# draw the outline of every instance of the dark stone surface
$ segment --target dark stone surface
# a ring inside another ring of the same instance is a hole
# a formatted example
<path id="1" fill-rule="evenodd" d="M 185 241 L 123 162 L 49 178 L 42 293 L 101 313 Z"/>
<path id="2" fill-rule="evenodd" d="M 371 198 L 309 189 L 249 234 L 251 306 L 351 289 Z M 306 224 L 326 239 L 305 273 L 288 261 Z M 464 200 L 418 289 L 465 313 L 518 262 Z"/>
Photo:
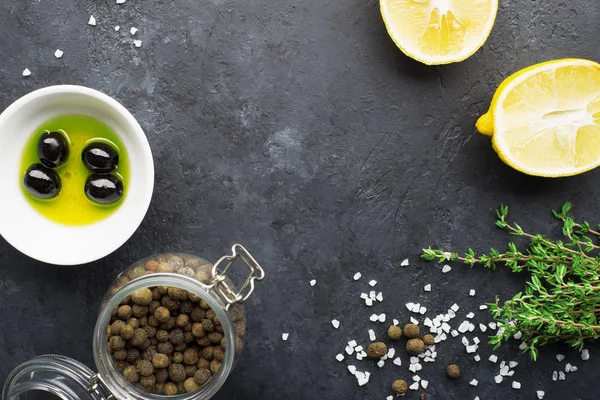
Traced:
<path id="1" fill-rule="evenodd" d="M 373 311 L 406 321 L 405 302 L 418 300 L 433 313 L 443 312 L 455 301 L 461 306 L 458 323 L 472 309 L 478 322 L 490 320 L 477 306 L 498 294 L 504 298 L 522 288 L 522 278 L 504 271 L 493 274 L 456 265 L 444 276 L 436 266 L 417 260 L 421 247 L 431 245 L 460 249 L 501 247 L 507 236 L 493 228 L 493 209 L 502 202 L 511 205 L 515 219 L 534 230 L 551 232 L 557 228 L 548 211 L 569 200 L 575 203 L 575 214 L 598 222 L 598 170 L 570 179 L 544 180 L 524 176 L 503 165 L 493 151 L 488 138 L 473 133 L 476 117 L 484 112 L 497 85 L 512 72 L 537 62 L 566 56 L 599 59 L 600 9 L 596 1 L 502 1 L 495 27 L 486 45 L 463 64 L 428 68 L 404 57 L 387 36 L 375 1 L 227 1 L 130 0 L 118 7 L 113 0 L 23 0 L 0 3 L 1 108 L 34 89 L 61 83 L 83 84 L 116 97 L 136 116 L 147 133 L 156 161 L 156 190 L 150 210 L 141 227 L 126 245 L 105 259 L 78 268 L 60 268 L 33 262 L 0 240 L 0 383 L 16 365 L 43 353 L 60 353 L 92 365 L 91 339 L 99 303 L 114 276 L 129 264 L 152 253 L 185 250 L 215 261 L 236 241 L 247 246 L 269 274 L 248 304 L 250 341 L 240 363 L 216 399 L 384 399 L 394 378 L 411 380 L 406 353 L 400 351 L 405 366 L 378 368 L 368 361 L 352 363 L 373 372 L 370 384 L 361 388 L 334 357 L 353 338 L 366 345 L 370 326 L 381 334 L 385 327 L 367 320 Z M 562 347 L 547 347 L 536 364 L 518 354 L 516 343 L 495 352 L 501 359 L 520 361 L 514 378 L 522 383 L 522 391 L 511 390 L 509 380 L 497 386 L 492 380 L 499 367 L 486 361 L 492 348 L 482 345 L 479 365 L 468 356 L 457 338 L 438 345 L 439 360 L 418 373 L 430 382 L 427 399 L 534 399 L 536 389 L 546 390 L 548 399 L 597 399 L 597 382 L 600 377 L 600 345 L 590 344 L 591 360 L 583 363 L 576 352 Z M 553 358 L 558 351 L 580 369 L 564 382 L 551 382 L 551 372 L 565 366 Z M 358 296 L 374 278 L 385 302 L 368 309 Z M 463 366 L 463 379 L 450 383 L 443 377 L 446 364 L 453 361 Z M 134 48 L 129 27 L 138 26 L 142 47 Z M 96 28 L 86 25 L 91 13 L 99 20 Z M 342 320 L 340 330 L 331 329 L 331 318 Z M 52 55 L 57 47 L 66 52 L 60 61 Z M 34 73 L 25 80 L 20 75 L 26 66 Z M 359 283 L 350 279 L 357 270 L 364 275 Z M 435 290 L 426 295 L 421 288 L 430 282 Z M 398 267 L 406 256 L 412 261 L 409 268 Z M 470 287 L 478 290 L 475 298 L 467 297 Z M 281 341 L 281 332 L 291 333 L 288 342 Z M 477 388 L 467 384 L 473 378 L 480 380 Z"/>

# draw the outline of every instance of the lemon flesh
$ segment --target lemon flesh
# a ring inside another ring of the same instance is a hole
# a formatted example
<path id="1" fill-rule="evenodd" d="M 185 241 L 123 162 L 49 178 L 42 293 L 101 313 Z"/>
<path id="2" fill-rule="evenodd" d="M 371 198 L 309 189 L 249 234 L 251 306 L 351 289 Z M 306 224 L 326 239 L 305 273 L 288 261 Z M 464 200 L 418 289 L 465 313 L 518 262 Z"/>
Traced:
<path id="1" fill-rule="evenodd" d="M 575 175 L 592 169 L 600 165 L 600 65 L 592 61 L 575 59 L 564 59 L 539 64 L 516 73 L 503 82 L 494 95 L 490 111 L 479 119 L 476 127 L 481 133 L 492 135 L 493 146 L 503 161 L 514 168 L 528 174 L 549 177 L 555 177 Z"/>
<path id="2" fill-rule="evenodd" d="M 389 34 L 398 47 L 407 55 L 412 58 L 429 65 L 453 63 L 464 60 L 476 52 L 485 42 L 494 24 L 498 6 L 498 0 L 380 0 L 380 7 L 382 16 Z"/>

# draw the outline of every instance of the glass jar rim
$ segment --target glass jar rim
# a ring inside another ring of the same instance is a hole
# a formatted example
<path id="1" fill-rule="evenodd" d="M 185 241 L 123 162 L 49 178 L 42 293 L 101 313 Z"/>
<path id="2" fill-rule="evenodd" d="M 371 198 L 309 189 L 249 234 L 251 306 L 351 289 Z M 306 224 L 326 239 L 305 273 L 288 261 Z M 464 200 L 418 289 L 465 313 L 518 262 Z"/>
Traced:
<path id="1" fill-rule="evenodd" d="M 200 398 L 207 399 L 213 397 L 222 386 L 233 368 L 234 360 L 235 329 L 233 323 L 225 310 L 226 306 L 220 298 L 208 286 L 193 278 L 175 273 L 154 273 L 134 279 L 123 286 L 103 304 L 96 323 L 93 336 L 93 355 L 99 378 L 116 398 L 130 398 L 138 400 L 163 400 L 167 398 L 175 400 L 188 400 Z M 223 333 L 228 344 L 219 372 L 197 390 L 189 393 L 173 396 L 167 396 L 144 392 L 139 388 L 128 383 L 114 365 L 108 349 L 107 328 L 110 322 L 112 312 L 125 297 L 140 289 L 155 286 L 168 286 L 180 288 L 191 292 L 205 300 L 220 320 L 223 327 Z"/>

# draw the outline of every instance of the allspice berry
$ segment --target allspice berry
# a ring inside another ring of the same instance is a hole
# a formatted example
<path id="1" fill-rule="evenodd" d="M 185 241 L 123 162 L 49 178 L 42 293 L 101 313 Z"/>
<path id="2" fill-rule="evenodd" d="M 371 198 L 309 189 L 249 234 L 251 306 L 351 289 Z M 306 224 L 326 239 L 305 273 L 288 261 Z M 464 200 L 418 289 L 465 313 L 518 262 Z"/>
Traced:
<path id="1" fill-rule="evenodd" d="M 446 372 L 449 378 L 459 378 L 461 373 L 460 370 L 459 366 L 455 364 L 452 364 L 447 367 Z"/>
<path id="2" fill-rule="evenodd" d="M 210 361 L 207 360 L 203 358 L 200 358 L 197 365 L 198 369 L 209 369 Z"/>
<path id="3" fill-rule="evenodd" d="M 166 307 L 160 306 L 155 310 L 154 315 L 159 322 L 161 323 L 165 323 L 169 321 L 170 317 L 171 317 L 170 312 Z"/>
<path id="4" fill-rule="evenodd" d="M 194 348 L 187 348 L 183 353 L 183 360 L 184 364 L 188 365 L 192 365 L 197 364 L 199 358 L 198 353 L 198 351 Z"/>
<path id="5" fill-rule="evenodd" d="M 427 346 L 431 346 L 435 344 L 435 340 L 434 336 L 430 334 L 425 334 L 422 339 L 425 345 Z"/>
<path id="6" fill-rule="evenodd" d="M 119 335 L 121 331 L 122 327 L 126 325 L 124 321 L 118 320 L 111 324 L 110 330 L 113 336 L 114 335 Z"/>
<path id="7" fill-rule="evenodd" d="M 201 354 L 204 359 L 209 360 L 209 361 L 214 359 L 214 352 L 213 354 L 214 348 L 211 346 L 203 348 Z"/>
<path id="8" fill-rule="evenodd" d="M 184 366 L 186 374 L 186 378 L 188 378 L 193 377 L 195 373 L 197 370 L 197 366 L 195 365 L 186 365 Z"/>
<path id="9" fill-rule="evenodd" d="M 156 333 L 155 338 L 160 342 L 167 342 L 169 338 L 169 333 L 165 330 L 158 330 Z"/>
<path id="10" fill-rule="evenodd" d="M 134 330 L 134 333 L 132 338 L 131 339 L 131 344 L 134 346 L 142 346 L 145 341 L 148 337 L 147 338 L 147 333 L 143 328 L 139 328 Z"/>
<path id="11" fill-rule="evenodd" d="M 397 340 L 401 338 L 402 336 L 402 330 L 399 326 L 391 325 L 388 329 L 388 337 L 392 340 Z"/>
<path id="12" fill-rule="evenodd" d="M 123 305 L 118 308 L 117 313 L 118 317 L 123 320 L 128 320 L 132 315 L 132 310 L 130 306 L 128 305 Z"/>
<path id="13" fill-rule="evenodd" d="M 215 359 L 222 362 L 224 359 L 225 352 L 224 351 L 221 347 L 214 347 L 213 352 L 214 359 Z"/>
<path id="14" fill-rule="evenodd" d="M 368 356 L 375 359 L 379 359 L 385 355 L 387 354 L 387 346 L 382 342 L 374 342 L 369 345 L 367 351 Z"/>
<path id="15" fill-rule="evenodd" d="M 223 334 L 218 332 L 212 332 L 208 334 L 208 337 L 212 344 L 218 344 L 220 343 L 222 338 L 223 338 Z"/>
<path id="16" fill-rule="evenodd" d="M 141 319 L 146 317 L 148 313 L 148 308 L 147 306 L 143 306 L 136 304 L 135 303 L 132 307 L 132 315 L 137 318 L 140 326 L 144 326 L 146 325 L 145 321 L 144 324 Z"/>
<path id="17" fill-rule="evenodd" d="M 133 364 L 134 363 L 141 358 L 141 355 L 139 350 L 135 348 L 132 348 L 127 350 L 127 355 L 126 359 L 128 362 Z"/>
<path id="18" fill-rule="evenodd" d="M 135 329 L 130 325 L 124 325 L 121 330 L 120 332 L 120 336 L 124 339 L 127 340 L 131 339 L 134 335 L 134 333 Z"/>
<path id="19" fill-rule="evenodd" d="M 166 342 L 162 343 L 158 343 L 157 348 L 157 350 L 158 352 L 166 355 L 169 356 L 173 354 L 173 345 L 169 342 Z"/>
<path id="20" fill-rule="evenodd" d="M 151 290 L 148 288 L 143 288 L 136 291 L 131 294 L 131 299 L 134 304 L 142 306 L 146 306 L 150 304 L 152 302 L 153 298 Z"/>
<path id="21" fill-rule="evenodd" d="M 154 391 L 155 383 L 156 383 L 156 379 L 154 375 L 150 375 L 148 376 L 144 376 L 140 378 L 140 384 L 143 390 L 147 392 L 151 392 Z"/>
<path id="22" fill-rule="evenodd" d="M 122 349 L 124 348 L 126 343 L 124 339 L 120 336 L 115 336 L 111 337 L 108 344 L 111 349 L 116 350 Z"/>
<path id="23" fill-rule="evenodd" d="M 181 364 L 171 364 L 168 369 L 169 375 L 169 376 L 173 382 L 177 383 L 182 382 L 186 379 L 185 369 L 183 365 Z"/>
<path id="24" fill-rule="evenodd" d="M 181 315 L 177 316 L 175 324 L 179 327 L 182 328 L 189 322 L 189 318 L 188 315 L 184 314 L 179 314 Z"/>
<path id="25" fill-rule="evenodd" d="M 221 366 L 221 362 L 217 360 L 212 360 L 209 368 L 213 375 L 214 374 L 215 374 L 220 370 Z"/>
<path id="26" fill-rule="evenodd" d="M 410 339 L 418 338 L 420 334 L 420 329 L 418 325 L 412 324 L 406 324 L 403 331 L 405 336 Z"/>
<path id="27" fill-rule="evenodd" d="M 143 359 L 138 361 L 136 365 L 139 373 L 142 376 L 149 376 L 153 374 L 154 372 L 154 367 L 150 361 Z"/>
<path id="28" fill-rule="evenodd" d="M 172 362 L 178 364 L 184 363 L 183 362 L 183 354 L 179 352 L 174 352 L 172 356 Z"/>
<path id="29" fill-rule="evenodd" d="M 189 378 L 184 381 L 184 387 L 186 392 L 189 393 L 199 389 L 199 385 L 194 381 L 194 378 Z"/>
<path id="30" fill-rule="evenodd" d="M 207 368 L 201 368 L 196 371 L 196 372 L 194 376 L 194 380 L 199 386 L 203 385 L 210 379 L 212 375 L 209 369 Z"/>
<path id="31" fill-rule="evenodd" d="M 425 346 L 424 342 L 420 339 L 409 339 L 406 346 L 407 352 L 413 355 L 418 355 L 424 352 L 425 350 Z"/>
<path id="32" fill-rule="evenodd" d="M 211 332 L 215 330 L 215 326 L 214 322 L 210 319 L 206 319 L 206 318 L 202 320 L 201 323 L 203 327 L 206 332 Z"/>
<path id="33" fill-rule="evenodd" d="M 206 311 L 199 307 L 195 307 L 191 310 L 190 315 L 190 319 L 194 322 L 199 322 L 203 319 L 204 319 L 206 315 Z"/>
<path id="34" fill-rule="evenodd" d="M 396 394 L 404 394 L 408 391 L 408 387 L 407 383 L 403 380 L 395 380 L 392 385 L 392 391 Z"/>
<path id="35" fill-rule="evenodd" d="M 155 374 L 157 383 L 164 383 L 167 381 L 168 377 L 168 370 L 165 368 L 161 368 L 163 369 L 157 369 Z"/>
<path id="36" fill-rule="evenodd" d="M 172 382 L 164 383 L 163 390 L 166 396 L 173 396 L 177 395 L 178 391 L 177 385 L 176 384 Z"/>
<path id="37" fill-rule="evenodd" d="M 139 374 L 136 367 L 132 365 L 131 365 L 127 367 L 126 367 L 123 373 L 124 377 L 127 381 L 131 383 L 135 383 L 139 381 Z"/>
<path id="38" fill-rule="evenodd" d="M 182 343 L 184 342 L 184 338 L 183 331 L 180 329 L 176 329 L 172 331 L 171 332 L 169 336 L 169 340 L 173 345 L 177 345 Z"/>
<path id="39" fill-rule="evenodd" d="M 192 323 L 192 327 L 191 332 L 195 337 L 200 338 L 205 336 L 206 334 L 203 327 L 201 323 L 197 322 L 193 324 Z"/>
<path id="40" fill-rule="evenodd" d="M 170 360 L 168 356 L 164 354 L 161 353 L 157 353 L 153 355 L 152 359 L 152 363 L 155 368 L 166 368 L 170 365 Z"/>
<path id="41" fill-rule="evenodd" d="M 116 360 L 121 361 L 126 359 L 127 355 L 127 350 L 123 348 L 124 349 L 115 350 L 113 353 L 113 358 Z"/>

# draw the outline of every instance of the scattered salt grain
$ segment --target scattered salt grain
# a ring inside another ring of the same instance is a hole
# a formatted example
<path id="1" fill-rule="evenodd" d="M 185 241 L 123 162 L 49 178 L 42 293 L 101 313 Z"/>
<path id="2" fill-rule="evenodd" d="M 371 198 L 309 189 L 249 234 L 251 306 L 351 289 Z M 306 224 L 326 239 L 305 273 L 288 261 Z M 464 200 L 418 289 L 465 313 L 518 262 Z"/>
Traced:
<path id="1" fill-rule="evenodd" d="M 581 359 L 585 361 L 589 360 L 590 356 L 589 351 L 588 349 L 583 349 L 581 352 Z"/>
<path id="2" fill-rule="evenodd" d="M 385 313 L 381 313 L 383 314 L 380 314 L 378 319 L 380 323 L 381 322 L 385 322 L 386 318 L 386 317 Z"/>
<path id="3" fill-rule="evenodd" d="M 25 68 L 22 73 L 23 78 L 24 77 L 27 77 L 31 75 L 31 71 L 27 68 Z"/>
<path id="4" fill-rule="evenodd" d="M 348 365 L 347 367 L 350 373 L 354 375 L 356 371 L 356 367 L 353 365 Z"/>
<path id="5" fill-rule="evenodd" d="M 419 358 L 414 356 L 411 356 L 410 359 L 410 364 L 414 364 L 419 362 Z"/>
<path id="6" fill-rule="evenodd" d="M 538 398 L 538 400 L 542 400 L 544 398 L 545 394 L 545 392 L 543 391 L 538 391 L 540 390 L 536 391 L 537 396 Z"/>
<path id="7" fill-rule="evenodd" d="M 413 377 L 413 381 L 418 382 L 421 380 L 420 376 L 418 375 L 414 375 Z"/>
<path id="8" fill-rule="evenodd" d="M 357 346 L 353 349 L 357 352 L 361 352 L 363 351 L 363 347 L 359 345 L 360 346 Z"/>
<path id="9" fill-rule="evenodd" d="M 381 368 L 385 365 L 385 361 L 384 360 L 380 360 L 377 362 L 377 366 L 380 368 Z"/>
<path id="10" fill-rule="evenodd" d="M 442 269 L 442 273 L 447 273 L 451 271 L 451 267 L 448 265 L 444 265 Z"/>
<path id="11" fill-rule="evenodd" d="M 452 330 L 451 332 L 451 336 L 454 337 L 458 336 L 459 334 L 460 333 L 456 330 Z"/>
<path id="12" fill-rule="evenodd" d="M 560 362 L 564 360 L 565 358 L 566 357 L 562 354 L 557 354 L 556 357 L 556 359 Z"/>
<path id="13" fill-rule="evenodd" d="M 400 265 L 404 267 L 409 265 L 409 261 L 408 259 L 404 259 L 401 263 Z"/>
<path id="14" fill-rule="evenodd" d="M 451 307 L 450 309 L 455 312 L 457 312 L 459 309 L 459 307 L 455 302 Z"/>
<path id="15" fill-rule="evenodd" d="M 481 358 L 477 353 L 474 357 L 474 360 L 477 362 L 479 362 Z"/>
<path id="16" fill-rule="evenodd" d="M 118 25 L 114 27 L 115 32 L 116 31 L 119 31 L 120 30 L 120 26 Z"/>
<path id="17" fill-rule="evenodd" d="M 476 292 L 474 289 L 470 289 L 469 294 L 471 296 L 475 296 Z"/>
<path id="18" fill-rule="evenodd" d="M 132 27 L 130 30 L 130 34 L 133 35 L 135 35 L 137 33 L 138 29 L 136 27 Z"/>
<path id="19" fill-rule="evenodd" d="M 288 337 L 289 337 L 289 333 L 282 333 L 282 339 L 283 341 L 287 341 Z"/>
<path id="20" fill-rule="evenodd" d="M 424 286 L 424 291 L 429 292 L 431 291 L 431 284 L 428 284 Z"/>
<path id="21" fill-rule="evenodd" d="M 369 337 L 370 341 L 374 341 L 376 340 L 376 336 L 373 330 L 371 329 L 369 329 L 368 334 L 369 332 Z"/>
<path id="22" fill-rule="evenodd" d="M 402 358 L 398 357 L 393 360 L 393 364 L 398 365 L 396 366 L 401 366 L 401 359 Z"/>
<path id="23" fill-rule="evenodd" d="M 441 325 L 441 328 L 444 332 L 449 333 L 451 329 L 451 326 L 445 322 Z"/>
<path id="24" fill-rule="evenodd" d="M 423 315 L 426 313 L 427 309 L 426 307 L 422 306 L 420 307 L 418 312 Z"/>
<path id="25" fill-rule="evenodd" d="M 496 384 L 500 384 L 503 380 L 504 379 L 502 375 L 496 375 L 494 378 L 494 380 Z"/>
<path id="26" fill-rule="evenodd" d="M 57 49 L 54 54 L 54 56 L 58 59 L 59 59 L 63 56 L 64 52 L 62 51 L 63 50 Z"/>
<path id="27" fill-rule="evenodd" d="M 507 376 L 513 376 L 515 372 L 515 371 L 512 370 L 508 372 Z"/>
<path id="28" fill-rule="evenodd" d="M 523 332 L 519 331 L 513 335 L 513 337 L 516 341 L 517 340 L 521 339 L 522 335 L 522 333 Z"/>
<path id="29" fill-rule="evenodd" d="M 445 259 L 449 261 L 451 259 L 452 255 L 450 252 L 444 252 L 443 255 Z"/>
<path id="30" fill-rule="evenodd" d="M 486 305 L 480 305 L 479 308 L 480 310 L 484 310 L 488 308 L 488 306 Z"/>
<path id="31" fill-rule="evenodd" d="M 334 328 L 337 329 L 339 328 L 340 324 L 340 323 L 337 319 L 333 319 L 331 322 Z"/>
<path id="32" fill-rule="evenodd" d="M 473 341 L 475 344 L 479 344 L 480 343 L 480 339 L 477 337 L 475 337 L 474 336 Z"/>
<path id="33" fill-rule="evenodd" d="M 376 280 L 372 280 L 367 283 L 372 287 L 374 287 L 377 283 L 377 281 Z"/>
<path id="34" fill-rule="evenodd" d="M 340 362 L 344 360 L 344 358 L 343 354 L 339 353 L 341 354 L 337 354 L 336 356 L 336 360 Z"/>
<path id="35" fill-rule="evenodd" d="M 450 309 L 450 311 L 449 309 L 447 315 L 443 316 L 446 318 L 447 316 L 448 320 L 451 319 L 452 319 L 456 317 L 456 314 L 454 310 Z"/>
<path id="36" fill-rule="evenodd" d="M 557 371 L 553 371 L 552 375 L 552 379 L 553 381 L 557 381 L 558 377 L 558 375 Z"/>
<path id="37" fill-rule="evenodd" d="M 512 388 L 517 390 L 521 389 L 521 383 L 517 381 L 513 381 L 512 384 Z"/>
<path id="38" fill-rule="evenodd" d="M 348 346 L 352 347 L 353 348 L 357 347 L 357 343 L 356 340 L 352 340 L 348 342 Z"/>
<path id="39" fill-rule="evenodd" d="M 475 313 L 471 312 L 467 314 L 466 317 L 466 318 L 470 319 L 474 318 L 474 314 Z"/>
<path id="40" fill-rule="evenodd" d="M 415 382 L 409 386 L 409 389 L 414 390 L 418 390 L 419 386 L 419 383 L 417 382 Z"/>
<path id="41" fill-rule="evenodd" d="M 426 380 L 421 380 L 420 382 L 423 389 L 427 389 L 429 382 Z"/>
<path id="42" fill-rule="evenodd" d="M 382 292 L 379 292 L 376 297 L 376 299 L 380 302 L 384 301 L 383 300 L 383 297 Z"/>
<path id="43" fill-rule="evenodd" d="M 490 329 L 495 330 L 497 327 L 496 323 L 494 322 L 490 322 L 488 325 Z"/>
<path id="44" fill-rule="evenodd" d="M 509 366 L 511 369 L 516 367 L 518 364 L 518 362 L 514 361 L 510 361 L 509 364 Z"/>
<path id="45" fill-rule="evenodd" d="M 459 325 L 458 330 L 460 333 L 464 333 L 468 331 L 469 327 L 469 323 L 468 321 L 464 321 Z"/>
<path id="46" fill-rule="evenodd" d="M 349 346 L 346 346 L 345 350 L 348 355 L 352 355 L 354 352 L 354 351 L 353 347 L 352 347 L 348 345 Z"/>
<path id="47" fill-rule="evenodd" d="M 311 286 L 315 286 L 316 282 L 316 280 L 312 279 L 314 280 L 312 280 L 309 282 Z"/>
<path id="48" fill-rule="evenodd" d="M 466 348 L 466 352 L 470 354 L 476 352 L 478 347 L 477 345 L 473 345 L 471 346 L 467 346 Z"/>
<path id="49" fill-rule="evenodd" d="M 412 323 L 416 325 L 418 325 L 419 322 L 414 317 L 410 317 L 411 324 Z"/>
<path id="50" fill-rule="evenodd" d="M 566 378 L 566 376 L 564 372 L 563 371 L 559 371 L 558 374 L 558 379 L 561 380 L 565 380 Z"/>
<path id="51" fill-rule="evenodd" d="M 138 48 L 141 47 L 142 43 L 142 41 L 140 40 L 134 40 L 134 46 Z"/>
<path id="52" fill-rule="evenodd" d="M 572 371 L 572 367 L 570 363 L 567 363 L 565 366 L 565 372 L 568 373 Z"/>
<path id="53" fill-rule="evenodd" d="M 486 325 L 480 323 L 479 326 L 479 327 L 482 332 L 486 332 L 487 328 Z"/>
<path id="54" fill-rule="evenodd" d="M 391 395 L 390 395 L 386 397 L 386 400 L 393 400 L 393 396 Z"/>
<path id="55" fill-rule="evenodd" d="M 388 350 L 387 357 L 391 359 L 392 358 L 393 358 L 395 354 L 395 349 L 393 348 L 391 348 Z"/>
<path id="56" fill-rule="evenodd" d="M 362 275 L 360 272 L 357 272 L 353 277 L 354 280 L 356 281 L 360 279 Z"/>
<path id="57" fill-rule="evenodd" d="M 365 302 L 366 306 L 371 307 L 373 304 L 373 300 L 369 298 L 365 299 Z"/>
<path id="58" fill-rule="evenodd" d="M 469 323 L 469 329 L 468 327 L 469 332 L 473 332 L 475 328 L 475 325 L 471 323 Z"/>
<path id="59" fill-rule="evenodd" d="M 369 299 L 369 298 L 368 294 L 363 292 L 362 294 L 361 292 L 360 298 L 365 300 L 368 299 Z"/>
<path id="60" fill-rule="evenodd" d="M 360 361 L 362 361 L 364 357 L 361 353 L 357 353 L 356 355 L 356 359 Z"/>
<path id="61" fill-rule="evenodd" d="M 578 369 L 579 368 L 573 365 L 571 367 L 571 372 L 576 372 Z"/>
<path id="62" fill-rule="evenodd" d="M 527 344 L 524 342 L 523 342 L 519 345 L 519 349 L 521 350 L 525 350 L 527 348 Z"/>
<path id="63" fill-rule="evenodd" d="M 504 376 L 508 376 L 509 372 L 509 367 L 504 365 L 500 367 L 500 375 Z"/>
<path id="64" fill-rule="evenodd" d="M 464 346 L 468 346 L 469 345 L 469 341 L 464 335 L 461 339 L 461 341 Z"/>
<path id="65" fill-rule="evenodd" d="M 496 355 L 492 354 L 488 359 L 489 361 L 493 363 L 497 363 L 498 359 L 498 357 Z"/>
<path id="66" fill-rule="evenodd" d="M 370 321 L 375 322 L 378 320 L 378 315 L 376 314 L 372 314 L 370 317 Z"/>
<path id="67" fill-rule="evenodd" d="M 117 5 L 118 4 L 122 4 L 125 3 L 126 0 L 116 0 Z"/>
<path id="68" fill-rule="evenodd" d="M 472 380 L 468 383 L 473 386 L 477 386 L 478 385 L 478 381 L 475 379 Z"/>
<path id="69" fill-rule="evenodd" d="M 88 25 L 92 26 L 96 26 L 96 20 L 94 16 L 90 16 L 88 23 Z"/>
<path id="70" fill-rule="evenodd" d="M 397 319 L 393 319 L 393 325 L 396 326 L 400 323 L 399 322 Z"/>

